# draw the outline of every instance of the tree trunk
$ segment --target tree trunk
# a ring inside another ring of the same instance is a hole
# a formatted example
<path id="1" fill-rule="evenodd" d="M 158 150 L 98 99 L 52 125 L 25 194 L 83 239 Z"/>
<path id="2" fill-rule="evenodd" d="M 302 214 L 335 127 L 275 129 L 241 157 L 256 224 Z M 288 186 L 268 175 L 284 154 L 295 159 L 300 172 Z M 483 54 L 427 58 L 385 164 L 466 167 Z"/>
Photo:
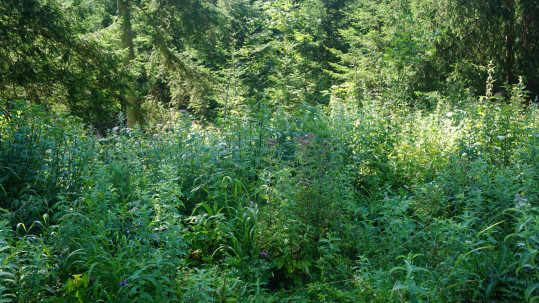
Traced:
<path id="1" fill-rule="evenodd" d="M 120 20 L 120 30 L 122 47 L 128 51 L 128 54 L 125 61 L 126 65 L 128 65 L 135 58 L 133 40 L 133 36 L 131 22 L 131 17 L 130 0 L 117 0 L 118 13 Z M 127 116 L 127 125 L 130 129 L 136 125 L 134 124 L 140 124 L 141 119 L 140 108 L 141 103 L 140 98 L 136 95 L 135 86 L 136 84 L 134 80 L 131 84 L 131 88 L 127 98 L 126 114 Z"/>
<path id="2" fill-rule="evenodd" d="M 506 12 L 505 37 L 505 80 L 509 85 L 515 83 L 514 75 L 513 71 L 515 62 L 514 57 L 514 35 L 515 13 L 514 0 L 506 0 Z"/>

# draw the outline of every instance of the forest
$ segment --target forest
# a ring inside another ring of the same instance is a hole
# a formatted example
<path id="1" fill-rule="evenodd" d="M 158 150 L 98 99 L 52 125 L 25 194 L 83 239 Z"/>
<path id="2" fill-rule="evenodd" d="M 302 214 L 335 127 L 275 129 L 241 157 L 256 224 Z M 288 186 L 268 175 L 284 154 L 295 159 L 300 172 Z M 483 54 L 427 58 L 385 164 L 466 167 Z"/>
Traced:
<path id="1" fill-rule="evenodd" d="M 514 302 L 539 303 L 539 1 L 533 0 L 18 0 L 1 0 L 0 5 L 0 302 Z"/>

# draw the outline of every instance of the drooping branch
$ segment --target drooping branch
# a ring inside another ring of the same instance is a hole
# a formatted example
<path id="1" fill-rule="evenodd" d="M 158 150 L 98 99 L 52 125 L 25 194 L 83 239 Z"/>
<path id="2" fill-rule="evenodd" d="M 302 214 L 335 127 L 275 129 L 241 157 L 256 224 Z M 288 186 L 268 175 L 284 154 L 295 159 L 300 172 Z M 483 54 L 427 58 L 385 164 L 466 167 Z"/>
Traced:
<path id="1" fill-rule="evenodd" d="M 193 96 L 201 97 L 203 94 L 205 89 L 209 88 L 213 80 L 209 75 L 201 72 L 190 66 L 177 54 L 167 45 L 166 34 L 154 17 L 138 4 L 137 7 L 142 13 L 145 16 L 155 35 L 155 45 L 161 56 L 166 70 L 174 79 L 173 85 L 185 92 L 186 91 Z"/>

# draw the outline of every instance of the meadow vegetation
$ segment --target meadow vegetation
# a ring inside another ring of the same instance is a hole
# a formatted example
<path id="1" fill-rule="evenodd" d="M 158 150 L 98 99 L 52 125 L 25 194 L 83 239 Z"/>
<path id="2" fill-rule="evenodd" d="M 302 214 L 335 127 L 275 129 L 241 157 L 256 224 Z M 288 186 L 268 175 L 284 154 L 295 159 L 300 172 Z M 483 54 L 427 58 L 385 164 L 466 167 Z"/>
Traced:
<path id="1" fill-rule="evenodd" d="M 1 214 L 0 219 L 0 302 L 9 302 L 333 302 L 536 302 L 539 288 L 539 212 L 537 206 L 539 191 L 539 113 L 534 105 L 523 107 L 518 88 L 510 100 L 471 100 L 456 105 L 448 99 L 440 100 L 432 110 L 414 110 L 376 95 L 360 105 L 334 100 L 326 107 L 302 107 L 291 113 L 269 105 L 262 99 L 251 114 L 231 116 L 207 128 L 195 123 L 189 113 L 180 113 L 175 120 L 148 131 L 117 127 L 100 139 L 73 117 L 42 111 L 41 107 L 14 101 L 0 121 Z"/>

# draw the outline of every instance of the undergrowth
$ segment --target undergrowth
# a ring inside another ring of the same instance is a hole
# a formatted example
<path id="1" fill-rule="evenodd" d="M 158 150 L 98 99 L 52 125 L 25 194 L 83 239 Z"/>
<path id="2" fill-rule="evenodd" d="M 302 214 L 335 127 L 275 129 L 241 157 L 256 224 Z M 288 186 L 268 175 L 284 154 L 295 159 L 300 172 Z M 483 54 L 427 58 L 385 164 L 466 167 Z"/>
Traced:
<path id="1" fill-rule="evenodd" d="M 99 139 L 73 118 L 45 113 L 41 108 L 14 102 L 0 119 L 0 302 L 299 302 L 523 302 L 539 302 L 539 213 L 538 209 L 539 181 L 539 117 L 535 106 L 523 108 L 518 97 L 508 101 L 481 100 L 462 105 L 440 104 L 431 111 L 413 111 L 406 107 L 385 107 L 377 100 L 367 100 L 361 108 L 345 103 L 333 103 L 327 108 L 305 107 L 291 114 L 261 103 L 256 114 L 228 118 L 209 128 L 193 123 L 188 113 L 152 132 L 118 127 Z"/>

